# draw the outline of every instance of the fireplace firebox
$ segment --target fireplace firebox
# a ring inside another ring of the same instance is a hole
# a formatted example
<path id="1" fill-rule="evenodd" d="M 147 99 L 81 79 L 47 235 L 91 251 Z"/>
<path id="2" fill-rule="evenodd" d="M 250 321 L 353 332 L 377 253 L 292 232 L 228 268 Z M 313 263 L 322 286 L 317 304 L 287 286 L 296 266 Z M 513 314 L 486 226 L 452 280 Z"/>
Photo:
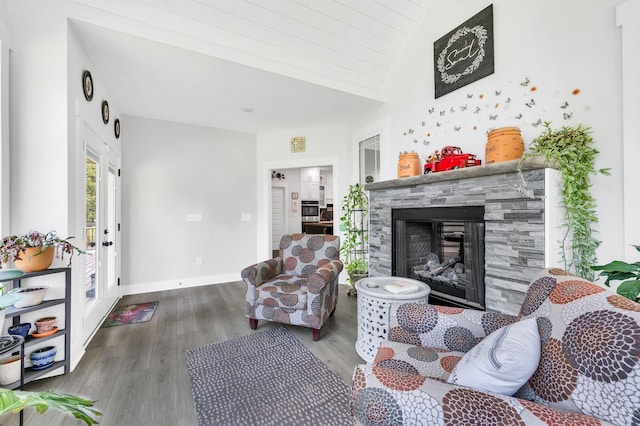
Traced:
<path id="1" fill-rule="evenodd" d="M 451 305 L 485 310 L 485 274 L 484 243 L 485 227 L 483 206 L 461 206 L 453 207 L 401 208 L 392 210 L 392 275 L 405 277 L 423 281 L 431 287 L 430 299 L 436 299 L 434 303 L 440 302 Z"/>

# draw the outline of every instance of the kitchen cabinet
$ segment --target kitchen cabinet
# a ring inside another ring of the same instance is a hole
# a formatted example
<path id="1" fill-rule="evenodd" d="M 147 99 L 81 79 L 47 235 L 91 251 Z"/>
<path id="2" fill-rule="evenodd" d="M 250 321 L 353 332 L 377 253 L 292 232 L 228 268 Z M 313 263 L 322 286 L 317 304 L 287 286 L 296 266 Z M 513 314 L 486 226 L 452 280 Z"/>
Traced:
<path id="1" fill-rule="evenodd" d="M 307 168 L 302 168 L 301 171 L 301 181 L 303 182 L 307 182 L 319 184 L 320 182 L 320 169 L 316 167 L 311 167 Z"/>
<path id="2" fill-rule="evenodd" d="M 326 204 L 332 204 L 334 203 L 333 196 L 333 184 L 325 184 L 324 189 L 325 187 L 325 200 Z"/>
<path id="3" fill-rule="evenodd" d="M 319 168 L 313 167 L 309 168 L 301 168 L 301 199 L 306 200 L 319 201 L 320 193 L 320 172 Z"/>
<path id="4" fill-rule="evenodd" d="M 11 324 L 16 325 L 22 323 L 22 316 L 32 312 L 42 311 L 42 316 L 50 316 L 46 313 L 47 309 L 56 306 L 64 306 L 64 318 L 57 317 L 58 330 L 50 336 L 35 338 L 29 335 L 23 344 L 22 356 L 28 356 L 32 351 L 40 347 L 49 345 L 56 346 L 58 352 L 57 359 L 62 354 L 64 359 L 56 361 L 50 366 L 44 369 L 34 370 L 30 367 L 22 368 L 20 380 L 14 383 L 2 386 L 9 389 L 21 388 L 23 384 L 33 381 L 52 371 L 63 368 L 64 374 L 70 372 L 70 328 L 71 308 L 70 304 L 71 290 L 71 268 L 53 268 L 42 271 L 26 273 L 17 278 L 2 280 L 4 282 L 11 282 L 11 288 L 18 288 L 22 286 L 22 281 L 52 274 L 64 274 L 65 286 L 64 298 L 45 300 L 38 305 L 22 308 L 10 307 L 6 309 L 5 324 Z M 61 340 L 65 341 L 63 347 L 59 344 Z"/>
<path id="5" fill-rule="evenodd" d="M 324 200 L 320 200 L 323 201 L 323 206 L 326 206 L 328 204 L 333 204 L 334 200 L 333 199 L 333 176 L 332 171 L 326 170 L 322 170 L 320 176 L 320 185 L 324 187 Z"/>
<path id="6" fill-rule="evenodd" d="M 320 192 L 318 183 L 310 182 L 306 182 L 302 181 L 301 184 L 301 199 L 304 200 L 319 201 L 319 192 Z"/>
<path id="7" fill-rule="evenodd" d="M 333 222 L 329 221 L 321 221 L 319 222 L 312 222 L 303 224 L 303 232 L 310 234 L 322 234 L 333 235 Z"/>

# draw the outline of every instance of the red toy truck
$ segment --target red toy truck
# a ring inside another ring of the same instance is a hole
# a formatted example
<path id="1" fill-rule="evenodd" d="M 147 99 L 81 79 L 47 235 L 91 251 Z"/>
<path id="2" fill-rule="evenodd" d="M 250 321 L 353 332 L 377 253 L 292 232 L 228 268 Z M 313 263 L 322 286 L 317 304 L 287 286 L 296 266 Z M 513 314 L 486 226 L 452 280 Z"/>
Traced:
<path id="1" fill-rule="evenodd" d="M 438 155 L 436 151 L 437 161 L 431 162 L 427 162 L 424 166 L 424 174 L 473 166 L 481 165 L 481 160 L 476 159 L 476 155 L 472 154 L 466 154 L 462 152 L 461 148 L 452 146 L 445 146 Z"/>

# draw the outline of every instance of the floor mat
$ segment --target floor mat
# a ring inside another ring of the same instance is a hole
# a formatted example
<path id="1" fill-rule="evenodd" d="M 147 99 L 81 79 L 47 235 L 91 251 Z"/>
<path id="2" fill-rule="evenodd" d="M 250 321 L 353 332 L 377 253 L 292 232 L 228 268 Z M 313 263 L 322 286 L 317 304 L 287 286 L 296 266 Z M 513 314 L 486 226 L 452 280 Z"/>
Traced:
<path id="1" fill-rule="evenodd" d="M 274 426 L 286 425 L 337 426 L 352 424 L 349 412 L 349 386 L 340 377 L 317 358 L 285 328 L 277 328 L 191 349 L 186 351 L 186 361 L 192 384 L 192 388 L 199 425 L 251 425 Z"/>
<path id="2" fill-rule="evenodd" d="M 151 320 L 155 312 L 158 302 L 154 301 L 155 302 L 148 302 L 140 303 L 117 307 L 111 312 L 102 324 L 101 328 L 137 323 L 146 322 Z"/>

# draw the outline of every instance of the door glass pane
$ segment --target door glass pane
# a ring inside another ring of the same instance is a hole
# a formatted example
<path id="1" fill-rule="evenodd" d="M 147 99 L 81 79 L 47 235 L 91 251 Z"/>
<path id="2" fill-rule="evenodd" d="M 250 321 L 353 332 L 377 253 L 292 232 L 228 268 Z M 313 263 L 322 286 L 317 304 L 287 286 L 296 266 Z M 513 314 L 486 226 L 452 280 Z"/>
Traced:
<path id="1" fill-rule="evenodd" d="M 85 236 L 87 251 L 85 258 L 86 264 L 86 273 L 85 296 L 86 299 L 85 308 L 88 309 L 96 299 L 96 293 L 98 277 L 97 248 L 96 232 L 97 226 L 98 198 L 97 196 L 99 188 L 99 175 L 98 164 L 95 156 L 88 152 L 86 159 L 86 215 Z"/>
<path id="2" fill-rule="evenodd" d="M 360 172 L 360 183 L 363 184 L 375 182 L 379 181 L 380 165 L 380 136 L 377 135 L 359 142 Z"/>

